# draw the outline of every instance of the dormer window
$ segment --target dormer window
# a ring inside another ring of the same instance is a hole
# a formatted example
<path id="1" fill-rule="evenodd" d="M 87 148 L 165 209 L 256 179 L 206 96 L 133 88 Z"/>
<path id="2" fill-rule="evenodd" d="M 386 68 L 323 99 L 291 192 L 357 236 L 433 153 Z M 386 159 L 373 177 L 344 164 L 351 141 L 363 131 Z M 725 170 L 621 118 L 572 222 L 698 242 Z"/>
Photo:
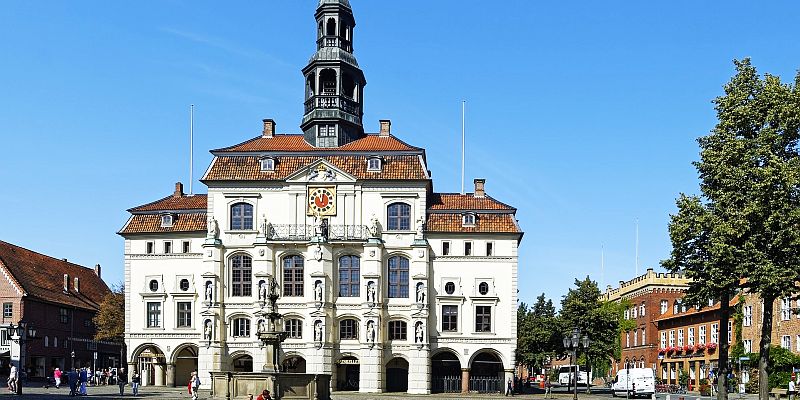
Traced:
<path id="1" fill-rule="evenodd" d="M 171 227 L 173 226 L 174 216 L 171 214 L 162 214 L 161 217 L 161 227 L 165 227 L 166 228 Z"/>
<path id="2" fill-rule="evenodd" d="M 462 225 L 465 226 L 475 226 L 476 216 L 474 213 L 464 213 L 462 217 Z"/>
<path id="3" fill-rule="evenodd" d="M 377 157 L 371 157 L 367 159 L 367 170 L 373 172 L 380 172 L 382 167 L 382 162 L 381 158 Z"/>
<path id="4" fill-rule="evenodd" d="M 260 159 L 260 170 L 263 171 L 274 171 L 275 169 L 275 159 L 270 157 L 265 157 Z"/>

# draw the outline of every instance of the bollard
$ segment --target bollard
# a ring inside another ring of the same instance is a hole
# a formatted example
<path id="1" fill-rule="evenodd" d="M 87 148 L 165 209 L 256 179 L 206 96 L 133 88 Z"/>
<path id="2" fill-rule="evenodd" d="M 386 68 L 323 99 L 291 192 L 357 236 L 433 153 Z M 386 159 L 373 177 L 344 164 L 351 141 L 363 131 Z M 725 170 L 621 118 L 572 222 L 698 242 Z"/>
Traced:
<path id="1" fill-rule="evenodd" d="M 666 395 L 666 400 L 671 400 L 671 395 L 669 394 Z"/>

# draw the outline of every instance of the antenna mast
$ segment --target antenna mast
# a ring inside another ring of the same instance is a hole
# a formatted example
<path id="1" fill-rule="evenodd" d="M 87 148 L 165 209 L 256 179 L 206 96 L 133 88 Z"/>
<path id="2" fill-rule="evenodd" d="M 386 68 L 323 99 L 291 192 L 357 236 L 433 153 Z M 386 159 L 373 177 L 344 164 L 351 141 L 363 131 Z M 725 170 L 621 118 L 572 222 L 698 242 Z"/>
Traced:
<path id="1" fill-rule="evenodd" d="M 190 132 L 189 143 L 189 194 L 192 195 L 193 193 L 193 114 L 194 104 L 190 104 L 190 125 L 189 134 Z"/>
<path id="2" fill-rule="evenodd" d="M 635 276 L 638 276 L 639 272 L 639 221 L 638 217 L 635 221 Z"/>
<path id="3" fill-rule="evenodd" d="M 604 245 L 601 244 L 601 284 L 600 288 L 601 290 L 605 290 L 604 273 Z"/>
<path id="4" fill-rule="evenodd" d="M 461 195 L 465 194 L 464 182 L 465 168 L 465 105 L 466 101 L 462 99 L 462 133 L 461 164 Z"/>

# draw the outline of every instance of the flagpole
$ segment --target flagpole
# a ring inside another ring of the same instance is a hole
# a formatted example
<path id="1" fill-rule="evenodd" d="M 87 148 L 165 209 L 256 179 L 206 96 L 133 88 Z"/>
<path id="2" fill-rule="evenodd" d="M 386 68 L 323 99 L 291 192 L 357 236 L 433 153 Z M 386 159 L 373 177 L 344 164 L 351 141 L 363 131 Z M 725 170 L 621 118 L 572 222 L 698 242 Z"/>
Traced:
<path id="1" fill-rule="evenodd" d="M 192 195 L 193 193 L 193 114 L 194 104 L 190 104 L 190 127 L 189 134 L 190 132 L 189 153 L 189 194 Z"/>

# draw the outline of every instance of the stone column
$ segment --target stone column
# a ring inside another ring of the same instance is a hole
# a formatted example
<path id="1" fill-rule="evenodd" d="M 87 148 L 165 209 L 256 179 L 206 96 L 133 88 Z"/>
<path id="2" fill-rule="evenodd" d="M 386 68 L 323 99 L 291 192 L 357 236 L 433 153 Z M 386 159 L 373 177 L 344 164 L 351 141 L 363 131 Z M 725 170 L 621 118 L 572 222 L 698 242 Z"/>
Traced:
<path id="1" fill-rule="evenodd" d="M 379 393 L 383 391 L 383 352 L 382 347 L 376 344 L 371 349 L 368 345 L 362 348 L 359 359 L 360 365 L 360 371 L 359 392 L 366 393 Z M 382 329 L 378 329 L 376 333 L 377 341 L 379 341 Z M 364 331 L 363 325 L 360 329 Z"/>
<path id="2" fill-rule="evenodd" d="M 469 390 L 470 368 L 462 368 L 461 370 L 462 374 L 462 378 L 461 385 L 462 386 L 461 391 L 463 393 L 467 393 L 470 391 Z"/>
<path id="3" fill-rule="evenodd" d="M 409 381 L 408 394 L 430 394 L 431 378 L 431 367 L 429 346 L 427 344 L 411 351 L 411 359 L 409 365 Z M 428 340 L 426 336 L 424 340 Z"/>
<path id="4" fill-rule="evenodd" d="M 154 385 L 159 386 L 165 386 L 165 364 L 159 361 L 153 364 L 155 372 L 154 371 L 155 379 Z"/>
<path id="5" fill-rule="evenodd" d="M 166 366 L 166 377 L 165 381 L 167 386 L 171 387 L 175 387 L 175 364 L 173 363 L 167 363 Z"/>

